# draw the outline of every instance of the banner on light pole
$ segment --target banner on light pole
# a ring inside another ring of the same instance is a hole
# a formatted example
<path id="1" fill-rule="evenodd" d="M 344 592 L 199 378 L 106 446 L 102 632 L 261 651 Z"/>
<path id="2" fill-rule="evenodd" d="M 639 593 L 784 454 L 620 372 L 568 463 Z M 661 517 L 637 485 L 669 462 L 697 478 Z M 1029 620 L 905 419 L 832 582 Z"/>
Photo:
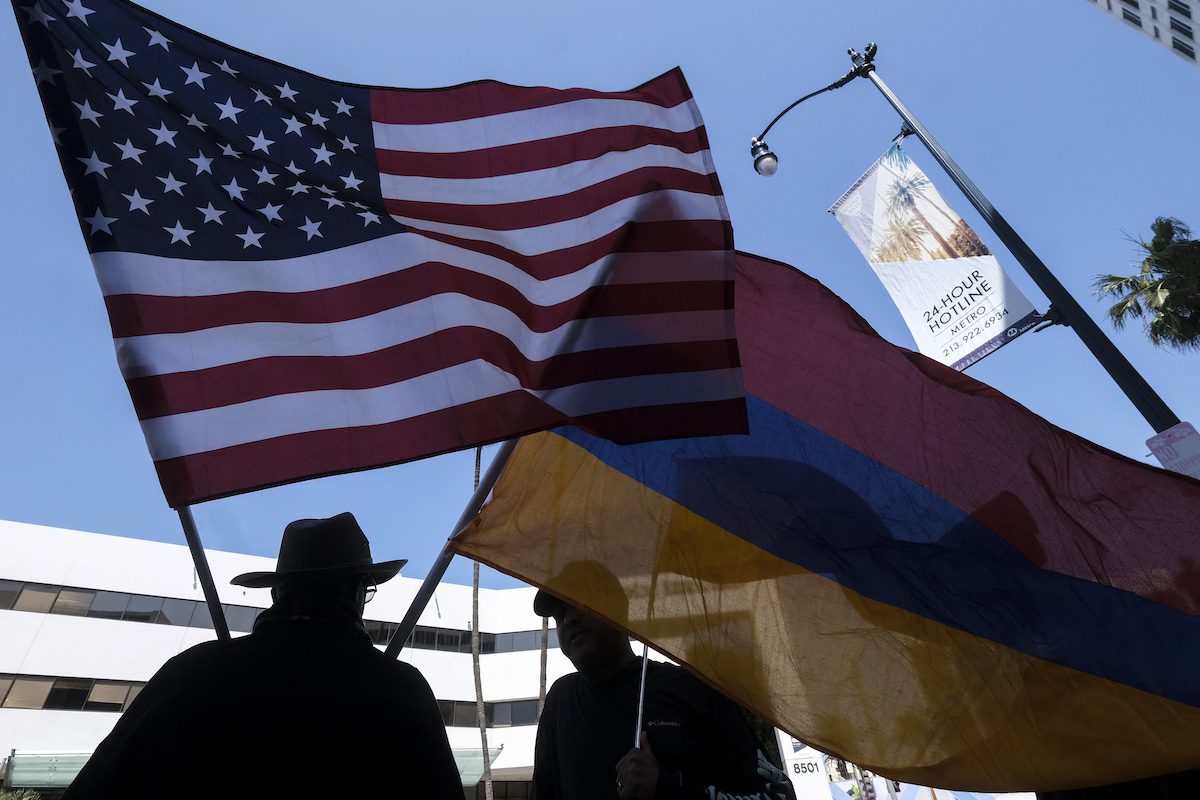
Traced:
<path id="1" fill-rule="evenodd" d="M 959 371 L 1006 344 L 1044 319 L 1011 281 L 993 255 L 961 217 L 950 208 L 927 177 L 896 143 L 829 209 L 873 268 L 901 313 L 921 353 Z"/>

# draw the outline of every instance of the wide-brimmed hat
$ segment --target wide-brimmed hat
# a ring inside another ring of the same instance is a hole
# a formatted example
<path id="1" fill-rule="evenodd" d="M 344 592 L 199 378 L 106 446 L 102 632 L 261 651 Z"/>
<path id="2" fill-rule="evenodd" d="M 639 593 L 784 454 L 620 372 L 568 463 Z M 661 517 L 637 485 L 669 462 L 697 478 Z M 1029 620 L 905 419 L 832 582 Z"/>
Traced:
<path id="1" fill-rule="evenodd" d="M 313 576 L 368 575 L 377 585 L 393 578 L 408 560 L 404 559 L 373 563 L 369 543 L 353 515 L 348 511 L 329 518 L 296 520 L 287 525 L 283 534 L 275 571 L 250 572 L 236 576 L 231 580 L 231 584 L 254 588 L 273 587 L 290 579 Z"/>
<path id="2" fill-rule="evenodd" d="M 607 611 L 617 624 L 626 624 L 628 617 L 628 598 L 618 578 L 602 564 L 593 560 L 568 562 L 558 574 L 547 581 L 544 588 L 539 589 L 534 598 L 533 607 L 535 614 L 544 617 L 554 616 L 570 604 L 552 592 L 559 589 L 563 594 L 574 593 L 595 598 L 603 598 Z"/>

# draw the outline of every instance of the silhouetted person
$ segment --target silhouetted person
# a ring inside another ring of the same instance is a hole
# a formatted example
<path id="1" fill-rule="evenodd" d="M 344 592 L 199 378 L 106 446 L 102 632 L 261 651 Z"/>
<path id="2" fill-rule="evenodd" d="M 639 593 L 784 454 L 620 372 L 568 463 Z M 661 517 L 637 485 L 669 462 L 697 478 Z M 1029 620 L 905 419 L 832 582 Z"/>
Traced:
<path id="1" fill-rule="evenodd" d="M 351 513 L 344 513 L 331 518 L 293 521 L 284 531 L 276 571 L 248 573 L 232 579 L 235 585 L 272 588 L 273 605 L 259 616 L 249 636 L 197 645 L 169 660 L 148 683 L 67 790 L 67 800 L 212 797 L 217 794 L 259 798 L 394 796 L 461 800 L 463 792 L 435 698 L 418 670 L 375 649 L 362 624 L 362 610 L 375 586 L 396 576 L 404 560 L 372 563 L 369 544 Z"/>
<path id="2" fill-rule="evenodd" d="M 541 590 L 534 598 L 534 613 L 555 618 L 559 646 L 578 671 L 558 679 L 548 692 L 536 736 L 532 791 L 534 800 L 651 800 L 702 800 L 723 794 L 766 800 L 788 791 L 767 792 L 757 741 L 739 708 L 678 666 L 651 661 L 648 666 L 640 750 L 633 748 L 642 662 L 630 649 L 629 638 L 619 630 Z M 614 597 L 625 598 L 617 579 L 595 562 L 575 562 L 563 569 L 563 586 L 578 580 L 610 585 Z M 786 777 L 775 769 L 771 776 L 786 783 Z"/>

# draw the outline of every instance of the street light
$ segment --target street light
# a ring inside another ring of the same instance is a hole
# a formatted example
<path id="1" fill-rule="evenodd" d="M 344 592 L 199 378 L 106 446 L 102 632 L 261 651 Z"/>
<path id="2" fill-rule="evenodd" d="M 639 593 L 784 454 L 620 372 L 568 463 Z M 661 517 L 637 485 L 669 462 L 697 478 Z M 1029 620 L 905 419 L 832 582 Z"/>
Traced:
<path id="1" fill-rule="evenodd" d="M 769 177 L 775 174 L 778 168 L 778 158 L 770 149 L 766 143 L 757 138 L 753 138 L 751 144 L 751 155 L 755 158 L 754 163 L 755 170 L 761 175 Z"/>
<path id="2" fill-rule="evenodd" d="M 904 132 L 915 134 L 965 195 L 995 233 L 1050 301 L 1050 314 L 1058 316 L 1066 326 L 1070 326 L 1157 433 L 1179 424 L 1179 419 L 1078 304 L 1057 279 L 925 128 L 881 79 L 873 64 L 878 47 L 870 42 L 861 54 L 852 48 L 847 51 L 854 67 L 846 75 L 825 87 L 802 97 L 781 111 L 752 142 L 751 150 L 756 171 L 765 176 L 773 175 L 778 170 L 778 158 L 765 143 L 765 136 L 779 120 L 794 108 L 812 97 L 845 85 L 858 77 L 868 78 L 905 122 Z"/>

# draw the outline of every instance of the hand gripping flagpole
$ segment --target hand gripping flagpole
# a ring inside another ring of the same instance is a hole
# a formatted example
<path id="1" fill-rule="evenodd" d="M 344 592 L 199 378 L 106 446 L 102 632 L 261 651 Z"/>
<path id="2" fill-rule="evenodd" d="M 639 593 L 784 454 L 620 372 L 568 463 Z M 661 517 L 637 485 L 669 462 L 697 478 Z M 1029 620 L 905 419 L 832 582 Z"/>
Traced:
<path id="1" fill-rule="evenodd" d="M 229 640 L 231 635 L 203 547 L 200 541 L 199 536 L 190 506 L 184 505 L 177 509 L 191 555 L 205 598 L 218 640 Z"/>
<path id="2" fill-rule="evenodd" d="M 822 92 L 839 87 L 859 76 L 870 80 L 947 173 L 1049 300 L 1065 324 L 1072 328 L 1090 351 L 1157 433 L 1179 424 L 1178 418 L 1071 295 L 942 147 L 882 80 L 873 63 L 877 48 L 872 42 L 860 53 L 851 48 L 848 52 L 854 66 L 852 70 L 836 82 L 793 103 L 771 122 L 759 137 L 752 139 L 751 151 L 757 172 L 766 176 L 773 175 L 778 168 L 778 158 L 762 140 L 773 125 L 785 114 L 801 102 Z"/>
<path id="3" fill-rule="evenodd" d="M 449 548 L 449 541 L 471 522 L 480 511 L 504 467 L 510 458 L 518 440 L 512 439 L 502 442 L 481 482 L 468 502 L 440 554 L 427 575 L 405 616 L 392 636 L 385 651 L 386 655 L 397 657 L 415 628 L 417 621 L 424 610 L 445 573 L 454 555 Z"/>

